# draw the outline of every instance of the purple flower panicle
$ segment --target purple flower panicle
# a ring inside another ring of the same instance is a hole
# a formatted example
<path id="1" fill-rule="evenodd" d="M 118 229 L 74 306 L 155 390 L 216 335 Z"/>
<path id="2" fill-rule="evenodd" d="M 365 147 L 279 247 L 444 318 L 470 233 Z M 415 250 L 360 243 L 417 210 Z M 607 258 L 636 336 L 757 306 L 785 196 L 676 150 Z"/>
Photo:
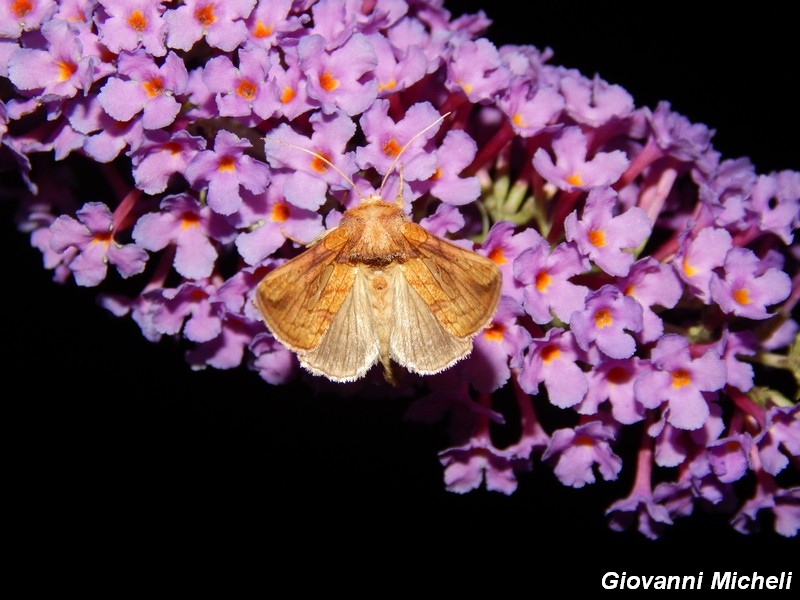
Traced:
<path id="1" fill-rule="evenodd" d="M 800 296 L 795 231 L 800 225 L 800 172 L 758 173 L 748 158 L 724 159 L 712 146 L 713 130 L 673 111 L 668 103 L 639 108 L 623 87 L 552 64 L 553 51 L 520 45 L 499 47 L 479 34 L 490 24 L 482 13 L 453 19 L 439 0 L 361 2 L 269 0 L 7 1 L 0 7 L 0 141 L 26 187 L 18 222 L 58 281 L 105 288 L 118 284 L 113 269 L 128 282 L 102 295 L 102 304 L 117 316 L 130 315 L 148 340 L 182 336 L 192 369 L 250 366 L 271 386 L 310 376 L 266 328 L 253 302 L 254 290 L 267 271 L 289 260 L 339 222 L 344 212 L 374 192 L 391 202 L 401 192 L 407 214 L 427 230 L 488 257 L 502 271 L 502 295 L 492 320 L 475 337 L 471 356 L 437 376 L 400 378 L 411 417 L 427 422 L 448 419 L 452 442 L 439 453 L 445 488 L 460 494 L 480 487 L 510 495 L 524 472 L 542 463 L 566 486 L 601 485 L 631 469 L 633 487 L 606 512 L 612 529 L 634 526 L 650 538 L 708 503 L 729 512 L 736 530 L 747 532 L 768 521 L 781 536 L 797 535 L 800 518 L 798 487 L 786 487 L 800 465 L 800 418 L 796 392 L 776 373 L 785 369 L 797 378 L 798 324 L 793 317 Z M 634 462 L 623 446 L 630 429 L 640 438 Z M 519 432 L 511 443 L 499 444 L 498 430 Z M 656 466 L 663 470 L 657 486 L 651 477 Z M 512 412 L 498 396 L 513 396 Z M 554 421 L 539 421 L 542 407 Z"/>

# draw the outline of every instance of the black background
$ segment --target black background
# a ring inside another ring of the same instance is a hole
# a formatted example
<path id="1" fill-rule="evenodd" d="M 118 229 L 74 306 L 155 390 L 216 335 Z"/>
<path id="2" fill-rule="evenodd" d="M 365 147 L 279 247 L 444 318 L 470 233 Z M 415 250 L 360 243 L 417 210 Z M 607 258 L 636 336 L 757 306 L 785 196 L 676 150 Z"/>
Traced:
<path id="1" fill-rule="evenodd" d="M 779 572 L 797 564 L 791 543 L 768 530 L 748 537 L 733 532 L 723 516 L 700 514 L 680 520 L 655 543 L 634 532 L 609 532 L 603 511 L 615 499 L 627 494 L 633 469 L 628 454 L 622 480 L 576 491 L 559 485 L 550 468 L 537 463 L 533 473 L 521 476 L 519 491 L 510 498 L 481 490 L 461 497 L 444 491 L 436 452 L 446 443 L 442 429 L 402 421 L 406 402 L 363 397 L 346 399 L 317 395 L 302 383 L 275 389 L 248 370 L 191 372 L 183 358 L 183 348 L 171 340 L 155 345 L 145 341 L 131 319 L 115 319 L 94 303 L 95 291 L 54 284 L 25 237 L 12 228 L 12 208 L 4 204 L 2 220 L 5 372 L 8 484 L 5 492 L 16 501 L 12 519 L 25 530 L 18 553 L 37 559 L 70 557 L 79 541 L 94 548 L 90 558 L 107 566 L 129 563 L 173 568 L 188 556 L 248 555 L 260 568 L 271 569 L 277 560 L 305 565 L 311 575 L 321 565 L 342 565 L 337 580 L 345 582 L 377 573 L 413 583 L 420 573 L 439 573 L 449 585 L 498 584 L 525 579 L 533 595 L 543 582 L 600 591 L 599 576 L 609 570 L 656 574 L 688 574 L 716 569 L 746 571 L 758 568 Z M 524 10 L 497 1 L 484 8 L 495 23 L 486 35 L 497 43 L 528 43 L 556 50 L 553 61 L 625 86 L 640 106 L 670 100 L 674 109 L 717 130 L 715 145 L 726 157 L 750 156 L 760 172 L 800 167 L 797 84 L 796 15 L 760 7 L 755 14 L 697 15 L 687 5 L 659 4 L 655 18 L 628 9 L 536 2 Z M 448 2 L 455 13 L 476 11 L 480 2 Z M 555 573 L 562 567 L 573 574 L 568 582 Z"/>

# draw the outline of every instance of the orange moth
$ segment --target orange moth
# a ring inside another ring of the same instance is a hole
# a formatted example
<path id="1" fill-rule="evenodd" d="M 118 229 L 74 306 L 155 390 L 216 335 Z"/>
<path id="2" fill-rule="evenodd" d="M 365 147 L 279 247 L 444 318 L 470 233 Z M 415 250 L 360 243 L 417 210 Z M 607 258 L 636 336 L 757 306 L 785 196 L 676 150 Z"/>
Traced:
<path id="1" fill-rule="evenodd" d="M 327 231 L 299 255 L 267 274 L 256 288 L 255 302 L 273 336 L 297 355 L 303 368 L 337 382 L 353 381 L 364 376 L 377 361 L 382 364 L 387 381 L 395 383 L 392 361 L 422 376 L 441 372 L 471 353 L 474 336 L 491 323 L 500 297 L 501 271 L 491 260 L 439 237 L 410 220 L 403 211 L 402 174 L 396 202 L 385 202 L 379 193 L 362 199 L 359 205 L 345 212 L 338 226 Z M 398 154 L 383 181 L 381 189 L 405 149 L 418 137 L 444 119 L 445 115 L 415 135 Z M 338 171 L 324 156 L 301 147 L 291 146 L 323 161 Z M 357 192 L 356 185 L 340 172 Z"/>

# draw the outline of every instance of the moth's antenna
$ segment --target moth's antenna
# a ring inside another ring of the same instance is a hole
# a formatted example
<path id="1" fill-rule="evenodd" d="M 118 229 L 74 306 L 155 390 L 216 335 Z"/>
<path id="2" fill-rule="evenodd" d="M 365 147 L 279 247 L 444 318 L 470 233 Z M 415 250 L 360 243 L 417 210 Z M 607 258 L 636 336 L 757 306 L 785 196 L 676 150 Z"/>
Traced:
<path id="1" fill-rule="evenodd" d="M 293 144 L 289 142 L 285 142 L 277 139 L 266 137 L 264 141 L 268 141 L 278 143 L 306 153 L 325 163 L 340 175 L 344 180 L 350 184 L 353 190 L 362 202 L 364 198 L 360 193 L 354 182 L 342 171 L 323 155 L 314 151 Z"/>
<path id="2" fill-rule="evenodd" d="M 418 132 L 401 148 L 391 165 L 383 179 L 379 191 L 379 196 L 382 195 L 383 188 L 389 176 L 393 171 L 400 158 L 404 152 L 415 140 L 426 132 L 440 123 L 451 113 L 447 112 L 429 125 Z"/>

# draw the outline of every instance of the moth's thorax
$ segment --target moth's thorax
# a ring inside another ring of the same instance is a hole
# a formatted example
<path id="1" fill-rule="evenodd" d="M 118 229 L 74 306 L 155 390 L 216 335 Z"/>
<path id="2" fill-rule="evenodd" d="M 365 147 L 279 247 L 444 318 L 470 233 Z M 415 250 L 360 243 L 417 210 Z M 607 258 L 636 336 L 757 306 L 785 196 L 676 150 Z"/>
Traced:
<path id="1" fill-rule="evenodd" d="M 403 234 L 403 228 L 410 223 L 399 205 L 385 202 L 374 195 L 359 205 L 349 210 L 343 215 L 339 228 L 348 240 L 342 249 L 341 260 L 356 264 L 363 264 L 375 266 L 383 266 L 395 262 L 403 262 L 413 256 L 413 249 Z"/>

